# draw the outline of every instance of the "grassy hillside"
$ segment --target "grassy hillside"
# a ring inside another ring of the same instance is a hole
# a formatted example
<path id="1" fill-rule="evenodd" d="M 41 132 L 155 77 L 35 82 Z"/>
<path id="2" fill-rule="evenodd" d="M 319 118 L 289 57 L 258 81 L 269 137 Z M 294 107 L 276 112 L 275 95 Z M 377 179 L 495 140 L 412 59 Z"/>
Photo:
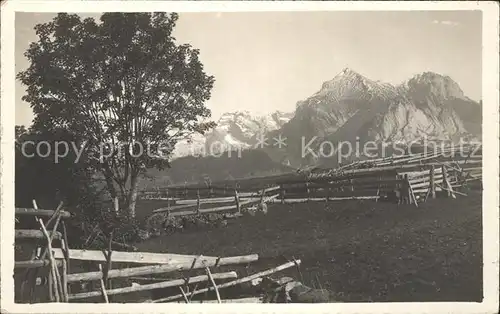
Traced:
<path id="1" fill-rule="evenodd" d="M 369 301 L 384 302 L 467 301 L 480 302 L 482 298 L 482 230 L 481 193 L 470 191 L 469 196 L 455 199 L 440 198 L 419 204 L 418 208 L 412 205 L 399 205 L 381 202 L 357 201 L 280 205 L 270 205 L 268 214 L 264 216 L 247 216 L 231 221 L 226 228 L 191 230 L 169 236 L 151 239 L 138 245 L 141 251 L 230 256 L 258 253 L 260 257 L 258 262 L 245 267 L 221 267 L 220 271 L 237 270 L 241 276 L 278 265 L 294 257 L 302 261 L 300 275 L 294 267 L 275 276 L 292 276 L 311 286 L 322 287 L 334 292 L 336 301 L 352 302 Z M 222 289 L 223 297 L 230 297 L 231 289 Z"/>
<path id="2" fill-rule="evenodd" d="M 230 154 L 226 153 L 219 157 L 210 156 L 202 157 L 196 157 L 190 156 L 177 159 L 171 163 L 171 168 L 162 170 L 154 169 L 149 169 L 140 183 L 140 189 L 149 189 L 173 184 L 196 183 L 202 182 L 208 178 L 213 182 L 218 181 L 237 179 L 242 178 L 263 176 L 283 173 L 287 173 L 294 170 L 286 166 L 274 161 L 264 152 L 257 150 L 246 150 L 241 153 L 241 158 L 235 151 Z"/>

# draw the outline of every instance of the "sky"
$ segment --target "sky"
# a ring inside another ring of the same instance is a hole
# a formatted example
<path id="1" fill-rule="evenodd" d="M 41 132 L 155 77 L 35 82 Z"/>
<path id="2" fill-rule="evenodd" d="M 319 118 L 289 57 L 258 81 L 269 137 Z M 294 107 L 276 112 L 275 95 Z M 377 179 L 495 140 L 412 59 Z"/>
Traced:
<path id="1" fill-rule="evenodd" d="M 179 44 L 188 43 L 200 50 L 200 57 L 207 73 L 214 76 L 216 81 L 207 105 L 212 111 L 212 119 L 216 120 L 225 112 L 247 110 L 255 114 L 269 113 L 277 110 L 293 112 L 298 101 L 305 99 L 319 90 L 323 82 L 331 79 L 343 69 L 347 67 L 371 79 L 396 84 L 400 83 L 419 73 L 430 71 L 449 76 L 459 84 L 466 96 L 478 101 L 481 99 L 482 33 L 481 11 L 326 11 L 322 12 L 267 12 L 181 13 L 174 34 Z M 30 65 L 23 55 L 30 43 L 38 39 L 33 29 L 36 24 L 50 21 L 56 14 L 48 13 L 18 13 L 15 18 L 16 32 L 15 51 L 16 73 L 25 69 Z M 21 100 L 26 88 L 16 81 L 16 124 L 30 125 L 33 115 L 29 105 Z M 83 17 L 100 17 L 97 13 L 87 14 L 79 13 Z"/>

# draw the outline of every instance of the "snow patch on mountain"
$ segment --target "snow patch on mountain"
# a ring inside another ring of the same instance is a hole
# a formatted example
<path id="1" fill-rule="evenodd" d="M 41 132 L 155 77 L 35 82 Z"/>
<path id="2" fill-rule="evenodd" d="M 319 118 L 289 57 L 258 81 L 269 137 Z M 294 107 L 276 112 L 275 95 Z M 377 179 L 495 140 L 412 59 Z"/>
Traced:
<path id="1" fill-rule="evenodd" d="M 238 149 L 247 149 L 252 147 L 255 143 L 255 138 L 258 136 L 280 128 L 290 120 L 293 114 L 280 111 L 276 111 L 269 114 L 261 115 L 256 115 L 252 114 L 248 111 L 225 112 L 216 122 L 217 126 L 211 131 L 204 135 L 197 135 L 195 140 L 190 143 L 186 141 L 182 141 L 176 145 L 173 159 L 190 155 L 196 155 L 192 152 L 203 152 L 204 155 L 218 154 L 222 151 Z"/>

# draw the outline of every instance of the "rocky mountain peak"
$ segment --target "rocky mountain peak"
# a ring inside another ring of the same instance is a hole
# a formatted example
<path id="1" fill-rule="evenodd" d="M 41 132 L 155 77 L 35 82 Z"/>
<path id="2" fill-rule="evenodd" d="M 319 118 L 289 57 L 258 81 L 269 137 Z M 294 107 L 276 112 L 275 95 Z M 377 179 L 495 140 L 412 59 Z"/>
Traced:
<path id="1" fill-rule="evenodd" d="M 424 137 L 448 140 L 455 140 L 481 134 L 481 115 L 478 104 L 466 97 L 458 84 L 451 77 L 431 72 L 424 72 L 411 78 L 399 86 L 370 79 L 349 68 L 345 68 L 332 79 L 323 83 L 320 91 L 298 103 L 294 118 L 281 130 L 290 143 L 300 143 L 302 137 L 309 139 L 316 137 L 335 143 L 343 141 L 355 142 L 357 138 L 362 142 L 374 141 L 378 143 L 387 142 L 410 142 Z M 301 153 L 300 145 L 290 145 L 284 155 L 291 158 Z M 295 161 L 302 164 L 305 160 Z"/>
<path id="2" fill-rule="evenodd" d="M 431 96 L 437 99 L 443 100 L 454 99 L 466 99 L 462 90 L 458 84 L 448 76 L 443 75 L 433 72 L 424 72 L 424 73 L 415 75 L 404 84 L 410 95 L 420 102 L 424 94 L 427 97 Z"/>
<path id="3" fill-rule="evenodd" d="M 337 89 L 340 85 L 345 86 L 349 86 L 353 87 L 356 85 L 361 84 L 367 81 L 365 77 L 360 74 L 349 68 L 345 68 L 332 79 L 323 83 L 322 90 L 325 91 Z"/>
<path id="4" fill-rule="evenodd" d="M 348 67 L 346 67 L 338 74 L 336 75 L 340 77 L 355 76 L 361 76 L 361 75 L 352 69 Z"/>

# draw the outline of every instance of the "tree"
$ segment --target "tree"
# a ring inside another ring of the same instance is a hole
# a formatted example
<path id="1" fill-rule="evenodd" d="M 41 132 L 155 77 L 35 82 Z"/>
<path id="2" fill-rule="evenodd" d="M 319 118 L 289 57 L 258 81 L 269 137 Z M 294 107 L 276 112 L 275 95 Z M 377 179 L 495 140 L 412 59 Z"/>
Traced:
<path id="1" fill-rule="evenodd" d="M 51 22 L 37 25 L 35 29 L 39 40 L 31 44 L 25 55 L 31 63 L 28 69 L 18 74 L 18 78 L 27 86 L 27 95 L 22 98 L 30 103 L 35 115 L 33 128 L 38 130 L 65 129 L 76 138 L 77 147 L 84 147 L 93 168 L 104 176 L 111 199 L 120 199 L 120 208 L 125 209 L 129 215 L 134 216 L 139 175 L 148 168 L 168 166 L 168 160 L 177 141 L 190 137 L 194 132 L 203 133 L 215 125 L 211 122 L 202 122 L 212 114 L 204 104 L 209 98 L 214 81 L 213 77 L 206 74 L 199 58 L 199 51 L 188 44 L 177 45 L 172 33 L 179 15 L 172 13 L 105 13 L 100 18 L 100 24 L 91 18 L 81 20 L 79 16 L 60 13 Z"/>
<path id="2" fill-rule="evenodd" d="M 25 131 L 16 135 L 15 152 L 15 203 L 16 207 L 31 207 L 33 198 L 41 208 L 55 208 L 61 200 L 74 214 L 90 208 L 89 204 L 98 201 L 94 186 L 96 182 L 92 178 L 92 171 L 86 167 L 86 162 L 76 163 L 76 158 L 85 158 L 85 156 L 77 156 L 74 151 L 68 150 L 67 155 L 63 158 L 56 159 L 56 149 L 61 149 L 57 143 L 63 141 L 72 141 L 72 135 L 63 130 L 47 132 L 35 132 Z M 25 128 L 16 126 L 16 132 Z"/>

